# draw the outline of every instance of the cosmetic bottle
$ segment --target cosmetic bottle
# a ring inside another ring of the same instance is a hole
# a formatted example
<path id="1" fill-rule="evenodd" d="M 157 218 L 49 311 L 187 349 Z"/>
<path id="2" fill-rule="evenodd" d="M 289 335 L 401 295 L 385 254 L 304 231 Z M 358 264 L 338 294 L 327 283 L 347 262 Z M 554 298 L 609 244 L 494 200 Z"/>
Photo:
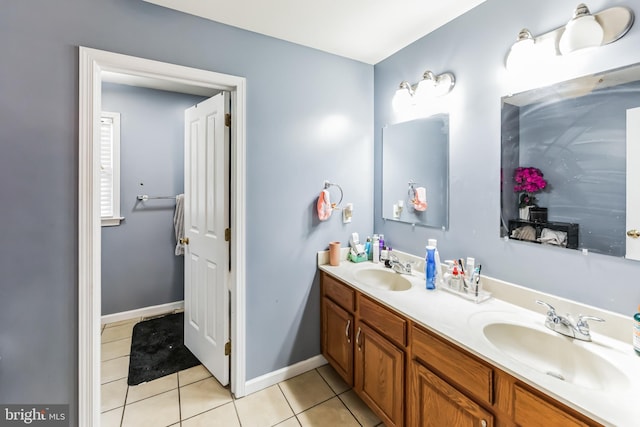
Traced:
<path id="1" fill-rule="evenodd" d="M 435 239 L 428 239 L 428 246 L 431 246 L 435 248 L 435 267 L 436 281 L 436 285 L 441 285 L 445 282 L 443 282 L 442 266 L 441 261 L 439 256 L 439 252 L 437 248 L 437 240 Z"/>
<path id="2" fill-rule="evenodd" d="M 432 246 L 426 246 L 426 262 L 425 267 L 426 285 L 426 289 L 430 290 L 434 290 L 436 287 L 436 268 L 435 253 L 436 249 Z"/>
<path id="3" fill-rule="evenodd" d="M 472 285 L 471 280 L 472 282 L 472 277 L 475 267 L 475 259 L 472 257 L 467 257 L 466 262 L 465 274 L 465 278 L 467 282 L 470 286 Z"/>
<path id="4" fill-rule="evenodd" d="M 450 288 L 454 290 L 455 291 L 461 291 L 462 289 L 462 282 L 459 270 L 457 265 L 453 266 L 452 276 L 450 282 Z"/>
<path id="5" fill-rule="evenodd" d="M 640 356 L 640 304 L 638 307 L 638 312 L 632 317 L 634 317 L 633 336 L 633 346 L 636 353 L 636 354 Z"/>
<path id="6" fill-rule="evenodd" d="M 365 243 L 365 253 L 367 254 L 367 258 L 370 260 L 372 259 L 371 248 L 371 237 L 368 236 Z"/>
<path id="7" fill-rule="evenodd" d="M 372 259 L 373 263 L 379 263 L 380 259 L 380 253 L 379 238 L 377 234 L 374 234 L 372 242 Z"/>

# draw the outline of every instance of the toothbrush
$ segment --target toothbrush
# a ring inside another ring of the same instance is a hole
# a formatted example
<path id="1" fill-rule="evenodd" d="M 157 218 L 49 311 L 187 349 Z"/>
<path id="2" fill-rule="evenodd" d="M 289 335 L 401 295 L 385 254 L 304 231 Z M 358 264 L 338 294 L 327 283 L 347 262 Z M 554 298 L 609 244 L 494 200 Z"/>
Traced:
<path id="1" fill-rule="evenodd" d="M 475 296 L 477 299 L 479 292 L 479 288 L 480 274 L 482 265 L 480 263 L 474 270 L 473 277 L 474 275 L 475 281 Z"/>
<path id="2" fill-rule="evenodd" d="M 462 259 L 461 257 L 458 261 L 458 263 L 460 267 L 460 271 L 463 284 L 463 288 L 465 292 L 468 288 L 468 285 L 465 278 L 464 266 L 463 265 Z"/>

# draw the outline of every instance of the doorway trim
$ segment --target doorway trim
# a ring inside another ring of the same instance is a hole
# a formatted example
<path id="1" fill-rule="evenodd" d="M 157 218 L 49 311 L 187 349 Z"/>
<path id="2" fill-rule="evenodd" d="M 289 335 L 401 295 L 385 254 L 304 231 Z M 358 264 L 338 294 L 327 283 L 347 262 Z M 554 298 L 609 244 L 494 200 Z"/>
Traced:
<path id="1" fill-rule="evenodd" d="M 246 374 L 245 358 L 246 346 L 245 288 L 246 284 L 245 244 L 246 222 L 246 82 L 245 78 L 79 46 L 79 130 L 78 249 L 78 424 L 86 426 L 100 426 L 100 361 L 101 293 L 101 227 L 99 201 L 99 121 L 101 110 L 101 89 L 104 73 L 115 73 L 134 77 L 139 82 L 161 82 L 162 86 L 181 92 L 204 90 L 228 90 L 231 94 L 231 217 L 231 276 L 229 286 L 231 297 L 231 339 L 233 346 L 230 363 L 231 367 L 231 391 L 238 397 L 245 396 Z"/>

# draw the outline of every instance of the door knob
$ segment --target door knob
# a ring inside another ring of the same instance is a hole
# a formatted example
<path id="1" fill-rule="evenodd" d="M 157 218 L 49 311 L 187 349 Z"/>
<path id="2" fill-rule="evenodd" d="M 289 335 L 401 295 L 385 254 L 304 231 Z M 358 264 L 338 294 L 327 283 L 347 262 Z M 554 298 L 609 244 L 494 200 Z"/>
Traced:
<path id="1" fill-rule="evenodd" d="M 636 238 L 640 237 L 640 231 L 636 230 L 637 229 L 633 229 L 626 232 L 627 236 L 635 239 Z"/>
<path id="2" fill-rule="evenodd" d="M 179 243 L 184 245 L 188 245 L 189 243 L 189 238 L 187 237 L 182 237 L 184 238 L 180 238 Z"/>

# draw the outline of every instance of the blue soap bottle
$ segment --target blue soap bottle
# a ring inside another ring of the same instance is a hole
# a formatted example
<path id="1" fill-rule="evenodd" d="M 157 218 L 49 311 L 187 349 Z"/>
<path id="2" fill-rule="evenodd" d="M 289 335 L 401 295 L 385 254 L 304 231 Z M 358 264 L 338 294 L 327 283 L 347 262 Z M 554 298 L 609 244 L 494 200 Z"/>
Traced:
<path id="1" fill-rule="evenodd" d="M 430 290 L 434 290 L 436 287 L 436 271 L 435 252 L 436 248 L 432 246 L 426 246 L 426 263 L 425 267 L 426 285 L 426 289 Z"/>

